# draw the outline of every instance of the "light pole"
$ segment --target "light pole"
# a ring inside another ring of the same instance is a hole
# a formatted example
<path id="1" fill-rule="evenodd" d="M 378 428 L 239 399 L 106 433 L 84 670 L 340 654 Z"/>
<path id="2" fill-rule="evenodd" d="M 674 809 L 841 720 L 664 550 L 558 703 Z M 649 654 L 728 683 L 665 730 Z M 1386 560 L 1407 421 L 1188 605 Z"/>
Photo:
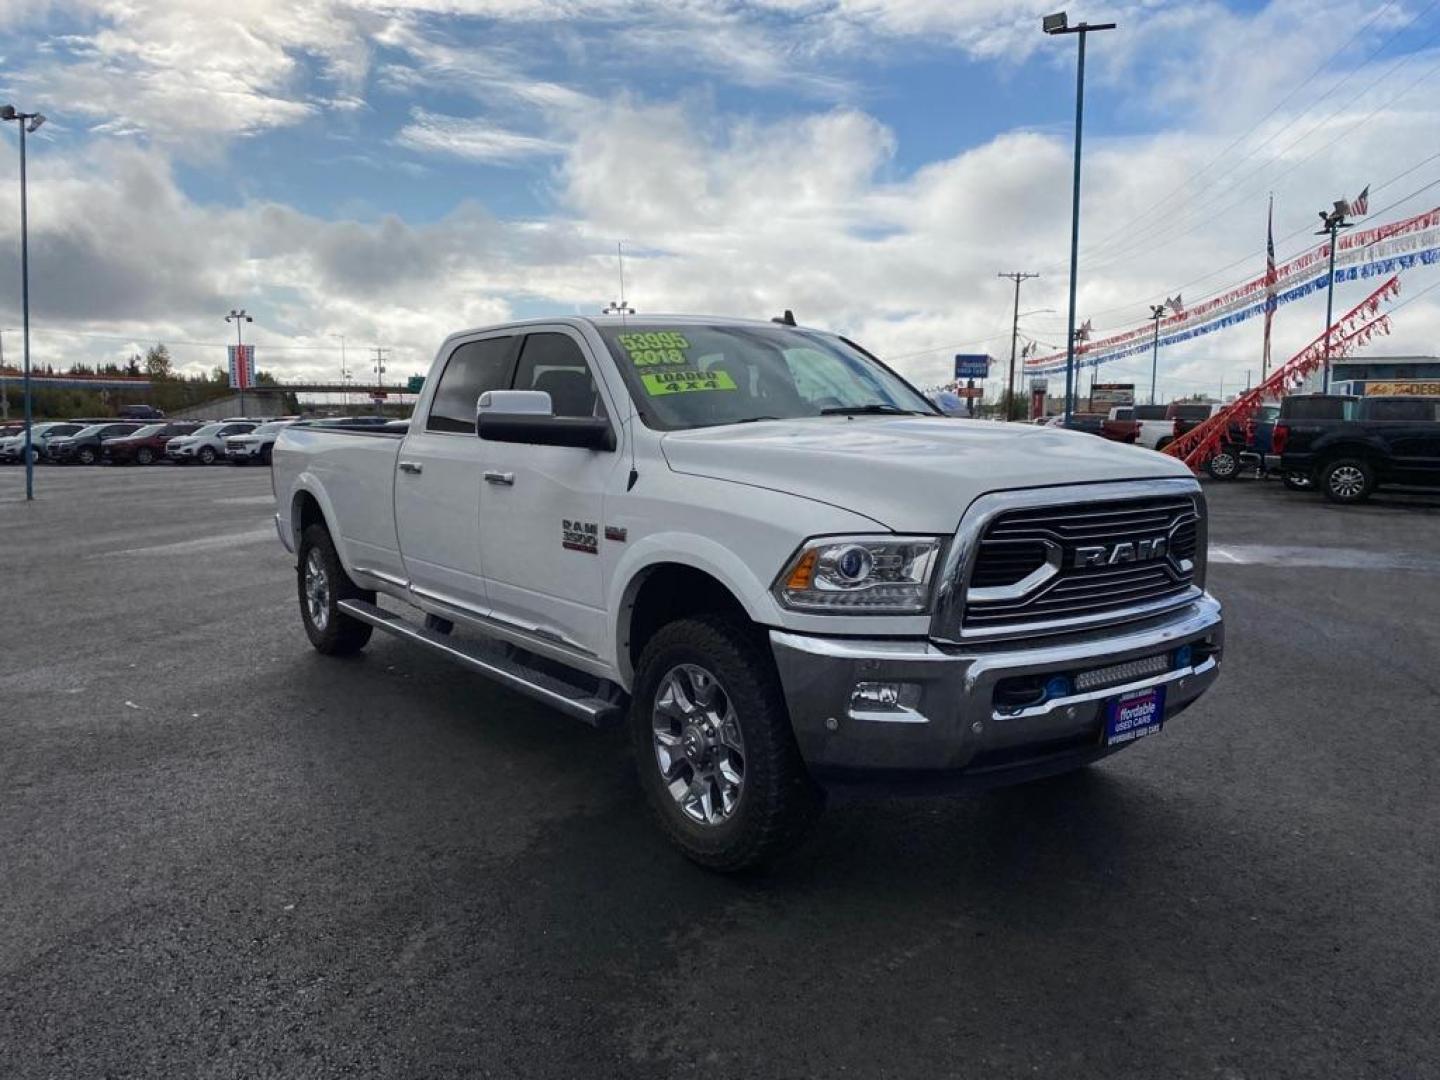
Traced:
<path id="1" fill-rule="evenodd" d="M 246 372 L 244 366 L 244 359 L 242 329 L 244 323 L 253 322 L 253 318 L 246 313 L 245 309 L 233 310 L 224 318 L 227 323 L 234 322 L 236 327 L 237 339 L 236 365 L 237 369 L 237 385 L 239 400 L 239 410 L 242 417 L 246 415 L 245 410 L 244 388 L 246 380 Z"/>
<path id="2" fill-rule="evenodd" d="M 1154 332 L 1152 352 L 1152 376 L 1149 400 L 1149 404 L 1155 405 L 1158 364 L 1158 337 L 1160 325 L 1167 307 L 1163 305 L 1149 305 L 1152 312 L 1151 317 L 1154 323 Z"/>
<path id="3" fill-rule="evenodd" d="M 1086 40 L 1088 32 L 1115 29 L 1116 23 L 1088 24 L 1082 23 L 1074 27 L 1068 26 L 1068 16 L 1063 12 L 1042 17 L 1042 30 L 1049 35 L 1078 34 L 1079 43 L 1078 52 L 1076 110 L 1074 152 L 1069 297 L 1064 425 L 1070 427 L 1074 406 L 1075 321 L 1078 256 L 1084 75 Z"/>
<path id="4" fill-rule="evenodd" d="M 1327 283 L 1327 296 L 1322 383 L 1322 393 L 1329 394 L 1331 369 L 1330 357 L 1331 349 L 1331 326 L 1333 310 L 1334 272 L 1338 231 L 1352 226 L 1344 220 L 1350 211 L 1349 203 L 1344 199 L 1335 201 L 1331 211 L 1318 211 L 1324 227 L 1315 234 L 1329 236 L 1329 267 Z"/>
<path id="5" fill-rule="evenodd" d="M 348 411 L 348 377 L 346 361 L 345 340 L 345 335 L 341 334 L 331 334 L 330 336 L 339 340 L 341 353 L 341 385 L 345 388 L 342 393 L 342 403 L 344 408 Z"/>
<path id="6" fill-rule="evenodd" d="M 29 328 L 27 175 L 26 170 L 26 135 L 35 132 L 47 119 L 40 113 L 21 113 L 11 104 L 0 106 L 0 120 L 17 122 L 19 138 L 21 237 L 22 320 L 23 332 L 23 378 L 25 441 L 24 450 L 26 473 L 26 500 L 33 500 L 33 468 L 31 370 Z"/>
<path id="7" fill-rule="evenodd" d="M 1014 281 L 1014 301 L 1012 327 L 1012 345 L 1008 377 L 1005 411 L 1005 419 L 1009 421 L 1014 420 L 1014 392 L 1019 311 L 1018 306 L 1021 284 L 1023 280 L 1038 278 L 1038 273 L 1018 272 L 999 273 L 997 276 Z"/>

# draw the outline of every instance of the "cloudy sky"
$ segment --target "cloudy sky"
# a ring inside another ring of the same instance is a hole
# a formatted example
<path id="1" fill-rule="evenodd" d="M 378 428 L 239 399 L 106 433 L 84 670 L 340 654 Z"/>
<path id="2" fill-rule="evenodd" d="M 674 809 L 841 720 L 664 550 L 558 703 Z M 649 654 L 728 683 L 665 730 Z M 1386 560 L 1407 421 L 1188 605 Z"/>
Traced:
<path id="1" fill-rule="evenodd" d="M 0 0 L 0 98 L 51 118 L 30 143 L 32 298 L 37 362 L 122 357 L 159 339 L 197 370 L 223 362 L 226 310 L 248 307 L 260 366 L 282 376 L 337 376 L 342 334 L 354 368 L 373 345 L 392 350 L 390 378 L 424 370 L 444 333 L 513 316 L 595 312 L 617 295 L 615 244 L 625 242 L 627 295 L 640 310 L 770 316 L 789 306 L 803 322 L 850 333 L 925 385 L 942 380 L 957 350 L 1008 357 L 1012 288 L 999 271 L 1038 271 L 1021 301 L 1023 333 L 1047 345 L 1063 342 L 1076 39 L 1043 37 L 1038 17 L 1052 5 L 1002 0 L 165 0 Z M 1265 196 L 1274 191 L 1280 258 L 1309 246 L 1316 210 L 1369 184 L 1377 223 L 1440 205 L 1440 3 L 1331 0 L 1124 0 L 1072 9 L 1070 18 L 1121 24 L 1090 42 L 1079 310 L 1100 329 L 1129 327 L 1176 289 L 1190 303 L 1263 271 Z M 1260 327 L 1255 321 L 1162 354 L 1162 394 L 1233 388 L 1259 363 Z M 19 324 L 16 129 L 0 140 L 0 328 Z M 1406 306 L 1374 353 L 1437 352 L 1440 289 Z M 1281 309 L 1276 354 L 1287 356 L 1322 329 L 1323 295 Z M 1438 270 L 1416 269 L 1404 280 L 1408 296 L 1440 281 Z M 1122 360 L 1104 373 L 1123 379 L 1149 366 Z M 1369 291 L 1358 282 L 1336 291 L 1340 308 Z"/>

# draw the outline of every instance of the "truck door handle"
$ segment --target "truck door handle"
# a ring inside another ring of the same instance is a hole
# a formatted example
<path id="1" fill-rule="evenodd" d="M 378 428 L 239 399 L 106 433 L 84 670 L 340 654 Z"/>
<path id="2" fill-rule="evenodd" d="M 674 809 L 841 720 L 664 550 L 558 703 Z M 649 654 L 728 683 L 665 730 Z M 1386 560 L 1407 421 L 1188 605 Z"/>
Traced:
<path id="1" fill-rule="evenodd" d="M 490 483 L 507 486 L 513 486 L 514 482 L 514 472 L 504 472 L 493 470 L 485 470 L 483 474 L 485 480 Z"/>
<path id="2" fill-rule="evenodd" d="M 400 471 L 411 474 L 421 474 L 423 471 L 423 467 L 419 462 L 404 461 L 400 461 L 398 466 Z"/>

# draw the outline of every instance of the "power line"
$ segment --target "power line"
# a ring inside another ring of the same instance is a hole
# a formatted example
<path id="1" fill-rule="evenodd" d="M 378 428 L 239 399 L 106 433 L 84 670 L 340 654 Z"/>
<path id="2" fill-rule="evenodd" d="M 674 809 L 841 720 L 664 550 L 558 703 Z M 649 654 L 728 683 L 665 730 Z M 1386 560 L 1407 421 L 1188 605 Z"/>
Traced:
<path id="1" fill-rule="evenodd" d="M 1186 188 L 1218 162 L 1239 142 L 1247 138 L 1308 84 L 1393 5 L 1393 0 L 1388 1 L 1349 39 L 1238 139 L 1231 143 L 1196 173 L 1086 252 L 1089 257 L 1099 254 L 1150 214 L 1153 210 L 1167 207 L 1171 197 Z M 1296 122 L 1337 91 L 1362 70 L 1364 66 L 1434 8 L 1440 0 L 1433 0 L 1430 4 L 1384 40 L 1342 78 L 1303 109 L 1290 123 Z M 1216 177 L 1216 182 L 1232 172 L 1279 136 L 1278 132 L 1259 143 Z M 1163 221 L 1142 227 L 1144 233 L 1168 222 Z M 1417 49 L 1401 57 L 1401 64 L 1419 53 Z M 1377 84 L 1372 82 L 1361 95 Z M 1397 63 L 1387 75 L 1399 68 Z"/>
<path id="2" fill-rule="evenodd" d="M 1129 243 L 1114 249 L 1105 257 L 1090 263 L 1091 267 L 1112 265 L 1160 243 L 1171 243 L 1209 225 L 1215 217 L 1222 216 L 1249 198 L 1250 192 L 1218 209 L 1210 209 L 1215 203 L 1279 161 L 1281 155 L 1298 145 L 1345 110 L 1347 106 L 1369 91 L 1418 54 L 1409 54 L 1348 102 L 1342 105 L 1287 144 L 1272 158 L 1244 175 L 1240 180 L 1201 199 L 1189 208 L 1191 215 L 1205 209 L 1205 214 L 1191 226 L 1177 233 L 1166 231 L 1179 222 L 1161 222 L 1160 231 L 1148 236 L 1142 235 L 1153 230 L 1153 226 L 1140 230 Z M 1383 109 L 1393 104 L 1440 69 L 1438 63 L 1428 68 L 1398 93 L 1387 99 L 1366 115 L 1277 174 L 1270 183 L 1293 172 L 1370 120 Z M 1424 44 L 1428 44 L 1440 36 L 1438 30 Z"/>

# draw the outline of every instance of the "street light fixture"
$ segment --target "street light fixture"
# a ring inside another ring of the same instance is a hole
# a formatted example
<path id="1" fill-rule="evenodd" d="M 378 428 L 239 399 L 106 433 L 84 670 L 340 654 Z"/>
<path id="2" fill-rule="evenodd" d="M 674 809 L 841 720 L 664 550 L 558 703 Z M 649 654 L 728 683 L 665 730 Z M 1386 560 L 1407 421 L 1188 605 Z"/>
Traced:
<path id="1" fill-rule="evenodd" d="M 1331 211 L 1318 211 L 1323 227 L 1315 234 L 1329 237 L 1329 269 L 1327 283 L 1327 297 L 1322 384 L 1322 393 L 1329 394 L 1331 371 L 1331 332 L 1337 239 L 1339 230 L 1353 227 L 1345 220 L 1351 209 L 1347 200 L 1335 200 Z"/>
<path id="2" fill-rule="evenodd" d="M 33 451 L 32 430 L 33 418 L 29 329 L 28 249 L 28 211 L 26 157 L 26 135 L 34 133 L 46 120 L 42 113 L 20 113 L 12 104 L 0 105 L 0 120 L 16 122 L 20 133 L 19 142 L 21 232 L 22 323 L 23 329 L 23 385 L 25 434 L 26 500 L 33 500 Z"/>
<path id="3" fill-rule="evenodd" d="M 1042 30 L 1049 35 L 1078 34 L 1077 88 L 1074 150 L 1071 245 L 1064 424 L 1069 428 L 1074 410 L 1075 374 L 1075 329 L 1079 223 L 1084 76 L 1087 32 L 1115 29 L 1116 23 L 1088 24 L 1083 22 L 1073 27 L 1069 26 L 1066 13 L 1060 12 L 1042 17 Z"/>
<path id="4" fill-rule="evenodd" d="M 227 323 L 235 322 L 237 334 L 237 350 L 236 355 L 239 410 L 241 416 L 246 416 L 245 407 L 244 386 L 245 380 L 242 329 L 244 323 L 253 322 L 253 317 L 249 316 L 244 309 L 232 309 L 229 314 L 224 317 Z"/>

